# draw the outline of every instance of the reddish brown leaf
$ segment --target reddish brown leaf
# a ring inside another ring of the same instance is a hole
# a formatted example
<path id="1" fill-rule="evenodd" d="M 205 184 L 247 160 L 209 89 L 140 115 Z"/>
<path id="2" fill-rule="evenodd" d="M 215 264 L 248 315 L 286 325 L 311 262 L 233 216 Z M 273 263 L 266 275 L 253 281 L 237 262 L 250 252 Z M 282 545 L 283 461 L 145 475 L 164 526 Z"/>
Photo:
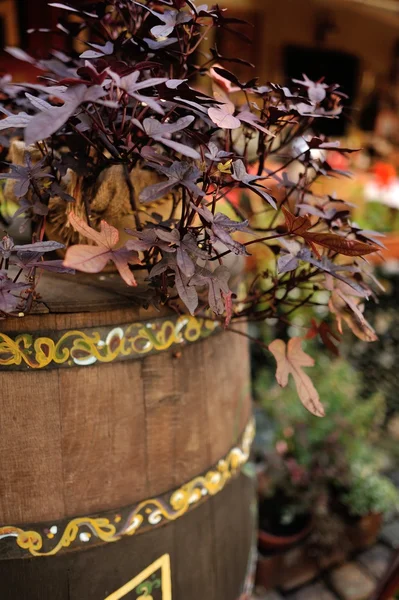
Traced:
<path id="1" fill-rule="evenodd" d="M 302 367 L 314 366 L 314 360 L 302 350 L 301 344 L 302 340 L 299 336 L 289 339 L 288 345 L 281 339 L 274 340 L 268 347 L 276 360 L 277 364 L 276 376 L 277 382 L 283 387 L 287 386 L 289 374 L 293 376 L 297 391 L 301 401 L 306 408 L 313 414 L 320 417 L 325 415 L 324 409 L 320 401 L 319 395 L 312 382 L 309 376 L 303 371 Z"/>
<path id="2" fill-rule="evenodd" d="M 359 305 L 360 299 L 352 296 L 350 297 L 343 295 L 339 289 L 332 292 L 328 305 L 331 312 L 335 314 L 336 317 L 338 330 L 342 335 L 342 321 L 344 321 L 358 338 L 368 342 L 376 341 L 378 339 L 374 330 L 363 315 Z"/>
<path id="3" fill-rule="evenodd" d="M 314 339 L 319 333 L 319 328 L 318 324 L 316 320 L 312 318 L 311 321 L 311 326 L 307 332 L 305 338 L 306 339 Z"/>
<path id="4" fill-rule="evenodd" d="M 282 209 L 285 219 L 287 228 L 289 233 L 303 237 L 317 255 L 319 254 L 314 244 L 324 247 L 346 256 L 362 256 L 379 250 L 378 246 L 356 240 L 348 239 L 332 233 L 323 233 L 317 232 L 313 233 L 308 231 L 312 225 L 308 216 L 295 216 L 283 206 Z"/>
<path id="5" fill-rule="evenodd" d="M 308 216 L 295 216 L 282 205 L 282 209 L 285 219 L 287 228 L 289 233 L 297 235 L 301 235 L 308 230 L 311 226 L 311 222 Z"/>
<path id="6" fill-rule="evenodd" d="M 340 254 L 348 256 L 360 256 L 372 253 L 378 251 L 379 249 L 376 245 L 370 244 L 356 240 L 341 237 L 341 236 L 331 233 L 317 233 L 305 232 L 300 234 L 307 242 L 316 244 L 334 251 Z"/>
<path id="7" fill-rule="evenodd" d="M 323 320 L 319 325 L 314 318 L 311 321 L 311 327 L 308 331 L 306 335 L 306 339 L 312 339 L 319 335 L 323 343 L 329 351 L 330 350 L 335 356 L 339 356 L 339 351 L 337 346 L 333 340 L 340 342 L 340 338 L 338 334 L 332 330 L 327 322 Z"/>
<path id="8" fill-rule="evenodd" d="M 339 335 L 332 330 L 327 322 L 323 321 L 319 327 L 319 333 L 323 343 L 334 355 L 339 356 L 339 351 L 337 346 L 333 340 L 336 340 L 339 344 L 340 340 Z"/>

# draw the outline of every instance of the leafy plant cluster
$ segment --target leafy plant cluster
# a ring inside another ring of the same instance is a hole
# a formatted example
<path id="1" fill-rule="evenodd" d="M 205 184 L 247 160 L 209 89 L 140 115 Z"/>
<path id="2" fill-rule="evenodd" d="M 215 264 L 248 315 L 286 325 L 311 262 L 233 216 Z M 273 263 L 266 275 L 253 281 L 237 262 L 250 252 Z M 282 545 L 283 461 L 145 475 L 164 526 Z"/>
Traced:
<path id="1" fill-rule="evenodd" d="M 330 311 L 336 315 L 339 327 L 345 322 L 363 339 L 374 340 L 376 335 L 363 316 L 362 303 L 371 296 L 373 283 L 362 257 L 379 249 L 378 241 L 351 222 L 349 205 L 339 198 L 319 196 L 311 187 L 318 178 L 341 175 L 326 161 L 326 150 L 344 153 L 352 151 L 318 134 L 318 121 L 341 116 L 343 95 L 338 85 L 308 79 L 294 80 L 290 88 L 268 82 L 240 81 L 230 69 L 240 58 L 222 56 L 215 46 L 204 56 L 201 43 L 217 29 L 244 41 L 239 22 L 218 6 L 196 5 L 193 0 L 103 0 L 80 9 L 58 2 L 50 3 L 63 14 L 57 29 L 69 42 L 85 33 L 87 49 L 81 54 L 53 51 L 48 59 L 37 59 L 14 47 L 7 51 L 41 70 L 37 83 L 13 85 L 8 76 L 1 79 L 3 144 L 10 140 L 10 157 L 22 146 L 22 158 L 4 166 L 5 197 L 18 202 L 17 215 L 22 215 L 32 224 L 32 243 L 21 249 L 7 236 L 3 237 L 0 309 L 2 316 L 28 311 L 36 297 L 36 283 L 40 270 L 100 272 L 111 260 L 128 286 L 135 286 L 140 272 L 155 302 L 175 304 L 179 298 L 191 314 L 208 315 L 234 330 L 232 320 L 277 318 L 287 323 L 297 307 L 315 305 L 317 292 L 325 290 Z M 287 347 L 278 341 L 270 348 L 278 362 L 278 381 L 284 386 L 290 372 L 295 379 L 302 402 L 317 415 L 324 414 L 318 395 L 302 368 L 314 362 L 301 351 L 299 339 Z M 248 276 L 246 291 L 237 295 L 230 282 L 240 257 L 248 256 L 255 244 L 267 247 L 275 258 L 266 272 Z M 238 189 L 260 198 L 261 208 L 255 212 L 232 201 Z M 45 251 L 58 248 L 61 243 L 68 246 L 63 260 L 45 261 Z M 291 181 L 287 169 L 294 164 L 299 166 L 300 178 Z M 131 226 L 119 226 L 126 215 L 131 217 Z"/>
<path id="2" fill-rule="evenodd" d="M 356 465 L 352 472 L 352 483 L 348 491 L 342 495 L 342 501 L 349 507 L 351 516 L 363 516 L 372 512 L 376 514 L 384 514 L 392 510 L 393 507 L 398 507 L 398 492 L 394 484 L 387 478 L 377 473 L 373 472 L 369 473 L 366 465 L 361 466 Z"/>
<path id="3" fill-rule="evenodd" d="M 361 393 L 362 397 L 367 397 L 379 390 L 383 393 L 387 403 L 387 417 L 389 418 L 399 411 L 398 384 L 397 366 L 399 355 L 399 317 L 397 309 L 397 300 L 399 292 L 399 275 L 394 272 L 383 271 L 380 275 L 384 285 L 385 292 L 381 297 L 378 304 L 370 303 L 367 307 L 367 318 L 378 334 L 378 340 L 373 344 L 369 345 L 360 340 L 353 344 L 348 343 L 345 354 L 347 358 L 362 375 L 362 386 Z"/>
<path id="4" fill-rule="evenodd" d="M 256 392 L 263 409 L 275 425 L 271 446 L 263 458 L 265 471 L 264 482 L 264 493 L 269 495 L 282 490 L 289 505 L 302 512 L 306 510 L 315 514 L 330 514 L 335 507 L 343 505 L 350 516 L 362 516 L 371 513 L 384 513 L 398 505 L 399 499 L 395 486 L 385 477 L 379 473 L 381 466 L 381 454 L 378 450 L 379 429 L 385 418 L 385 403 L 381 394 L 376 393 L 365 400 L 359 401 L 361 383 L 359 374 L 342 359 L 337 359 L 331 362 L 324 355 L 319 362 L 315 377 L 326 411 L 327 419 L 317 419 L 296 402 L 295 393 L 292 387 L 284 391 L 284 399 L 279 388 L 271 382 L 269 372 L 265 370 L 259 374 L 256 384 Z"/>

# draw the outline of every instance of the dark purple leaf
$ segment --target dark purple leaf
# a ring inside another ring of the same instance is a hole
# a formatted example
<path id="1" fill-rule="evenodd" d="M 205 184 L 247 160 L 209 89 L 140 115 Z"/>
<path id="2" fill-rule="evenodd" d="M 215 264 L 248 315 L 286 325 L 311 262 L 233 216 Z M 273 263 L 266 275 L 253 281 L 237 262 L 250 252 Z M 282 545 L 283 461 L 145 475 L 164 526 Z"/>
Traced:
<path id="1" fill-rule="evenodd" d="M 210 255 L 198 248 L 195 236 L 191 232 L 184 235 L 182 240 L 177 243 L 176 257 L 177 263 L 181 271 L 188 277 L 194 276 L 195 266 L 194 259 L 208 260 Z"/>
<path id="2" fill-rule="evenodd" d="M 222 61 L 244 65 L 253 68 L 256 66 L 254 64 L 238 57 L 237 58 L 233 57 L 227 57 L 223 56 L 217 51 L 216 46 L 215 48 L 211 48 L 210 51 L 213 57 L 217 62 Z"/>
<path id="3" fill-rule="evenodd" d="M 201 286 L 208 285 L 208 300 L 210 307 L 215 314 L 222 315 L 225 311 L 225 304 L 222 293 L 229 294 L 230 290 L 228 284 L 231 275 L 227 267 L 220 265 L 213 272 L 205 268 L 197 268 L 195 273 L 190 282 L 189 286 Z"/>
<path id="4" fill-rule="evenodd" d="M 11 255 L 14 249 L 14 243 L 13 238 L 12 238 L 8 234 L 4 235 L 0 242 L 0 252 L 3 258 L 9 258 Z"/>
<path id="5" fill-rule="evenodd" d="M 195 159 L 200 159 L 201 157 L 197 151 L 188 146 L 175 141 L 169 138 L 171 134 L 183 130 L 195 120 L 195 116 L 187 116 L 179 119 L 174 123 L 162 123 L 154 118 L 145 118 L 142 125 L 137 120 L 133 120 L 137 126 L 144 130 L 147 135 L 156 141 L 163 143 L 165 145 L 170 147 L 185 156 Z"/>
<path id="6" fill-rule="evenodd" d="M 31 208 L 32 208 L 32 212 L 37 215 L 45 216 L 48 214 L 49 210 L 48 206 L 42 202 L 38 199 L 36 199 Z"/>
<path id="7" fill-rule="evenodd" d="M 163 231 L 159 228 L 152 229 L 146 229 L 142 231 L 126 229 L 126 233 L 139 239 L 136 241 L 130 240 L 126 242 L 126 246 L 130 249 L 137 251 L 147 251 L 154 247 L 158 248 L 164 252 L 175 253 L 175 248 L 170 247 L 170 241 L 164 239 L 166 236 L 161 237 Z"/>
<path id="8" fill-rule="evenodd" d="M 195 314 L 194 313 L 198 305 L 198 295 L 196 290 L 194 286 L 189 286 L 189 278 L 182 272 L 178 266 L 175 270 L 175 285 L 179 296 L 186 306 L 191 314 Z"/>
<path id="9" fill-rule="evenodd" d="M 49 188 L 49 191 L 52 197 L 57 196 L 58 196 L 62 199 L 67 202 L 75 202 L 75 199 L 69 194 L 65 191 L 63 187 L 56 182 L 52 182 Z"/>
<path id="10" fill-rule="evenodd" d="M 164 111 L 158 101 L 152 97 L 139 94 L 137 92 L 142 89 L 146 89 L 157 86 L 167 81 L 167 78 L 151 78 L 138 81 L 141 73 L 137 70 L 124 77 L 119 77 L 119 75 L 111 71 L 110 74 L 112 78 L 120 89 L 123 89 L 128 94 L 140 102 L 145 103 L 149 106 L 156 112 L 163 115 Z"/>
<path id="11" fill-rule="evenodd" d="M 259 130 L 267 135 L 275 137 L 273 133 L 263 126 L 259 118 L 248 110 L 244 110 L 239 112 L 237 116 L 240 121 L 248 124 Z"/>
<path id="12" fill-rule="evenodd" d="M 52 105 L 46 101 L 42 98 L 34 96 L 27 92 L 25 92 L 25 95 L 31 103 L 35 108 L 41 111 L 46 110 L 52 109 Z"/>
<path id="13" fill-rule="evenodd" d="M 87 102 L 95 102 L 106 94 L 105 90 L 100 86 L 93 86 L 88 88 L 84 85 L 78 85 L 68 89 L 62 96 L 64 103 L 62 107 L 52 107 L 37 114 L 29 122 L 25 130 L 25 143 L 29 145 L 41 140 L 45 139 L 60 129 L 76 111 L 80 104 Z"/>
<path id="14" fill-rule="evenodd" d="M 17 310 L 21 300 L 20 298 L 13 295 L 12 292 L 17 290 L 20 291 L 29 287 L 28 284 L 20 282 L 14 282 L 10 279 L 7 276 L 4 272 L 0 272 L 0 311 L 7 314 L 13 313 Z"/>
<path id="15" fill-rule="evenodd" d="M 176 251 L 176 258 L 177 264 L 180 270 L 185 276 L 189 278 L 193 276 L 195 271 L 195 266 L 193 261 L 188 253 L 183 246 L 179 246 Z"/>
<path id="16" fill-rule="evenodd" d="M 276 203 L 273 197 L 260 185 L 256 183 L 259 180 L 267 178 L 265 177 L 252 175 L 247 172 L 243 161 L 239 159 L 233 162 L 233 167 L 232 178 L 235 180 L 241 182 L 245 186 L 249 188 L 257 194 L 264 198 L 274 209 L 278 209 Z"/>
<path id="17" fill-rule="evenodd" d="M 195 150 L 193 148 L 181 143 L 175 141 L 171 139 L 166 139 L 162 137 L 157 140 L 161 142 L 165 145 L 171 148 L 177 152 L 189 158 L 196 159 L 200 160 L 200 154 Z M 155 139 L 157 138 L 152 138 Z"/>
<path id="18" fill-rule="evenodd" d="M 17 256 L 11 258 L 11 263 L 19 268 L 29 270 L 33 268 L 38 268 L 50 272 L 74 274 L 76 270 L 63 266 L 63 260 L 58 259 L 49 261 L 41 260 L 42 252 L 18 252 Z"/>
<path id="19" fill-rule="evenodd" d="M 36 60 L 33 58 L 23 50 L 19 48 L 15 47 L 13 47 L 7 46 L 9 47 L 5 47 L 5 51 L 9 54 L 15 58 L 24 62 L 27 62 L 31 64 L 36 64 Z"/>
<path id="20" fill-rule="evenodd" d="M 218 146 L 215 143 L 211 142 L 208 145 L 208 152 L 205 153 L 205 157 L 212 161 L 213 162 L 220 161 L 226 158 L 233 156 L 233 153 L 220 150 Z"/>
<path id="21" fill-rule="evenodd" d="M 149 38 L 144 38 L 144 41 L 148 46 L 151 50 L 159 50 L 163 48 L 167 47 L 177 42 L 179 40 L 176 38 L 170 38 L 170 37 L 163 40 L 153 40 Z"/>
<path id="22" fill-rule="evenodd" d="M 49 6 L 60 9 L 65 10 L 69 12 L 79 13 L 88 16 L 92 18 L 98 18 L 97 14 L 85 11 L 81 11 L 69 5 L 68 4 L 55 2 L 56 3 L 49 3 Z"/>
<path id="23" fill-rule="evenodd" d="M 334 218 L 337 212 L 337 211 L 334 207 L 329 209 L 323 207 L 319 207 L 303 203 L 297 204 L 297 208 L 300 208 L 300 215 L 306 214 L 310 214 L 316 216 L 323 219 L 330 220 Z"/>
<path id="24" fill-rule="evenodd" d="M 208 114 L 211 120 L 217 125 L 223 129 L 236 129 L 240 127 L 241 123 L 239 119 L 234 116 L 235 108 L 233 103 L 229 102 L 216 107 L 212 107 L 208 109 Z"/>
<path id="25" fill-rule="evenodd" d="M 25 128 L 30 122 L 34 117 L 22 111 L 17 114 L 12 114 L 5 110 L 4 108 L 0 107 L 0 111 L 7 115 L 6 118 L 0 120 L 0 130 L 4 130 L 10 128 Z"/>
<path id="26" fill-rule="evenodd" d="M 32 181 L 44 178 L 52 179 L 54 177 L 43 169 L 42 168 L 46 159 L 39 161 L 36 165 L 32 166 L 28 152 L 25 154 L 26 166 L 10 164 L 8 165 L 11 170 L 10 172 L 0 174 L 0 179 L 11 179 L 16 181 L 13 192 L 18 199 L 26 195 L 28 191 Z"/>
<path id="27" fill-rule="evenodd" d="M 80 58 L 89 59 L 94 59 L 99 58 L 105 55 L 112 55 L 114 51 L 114 44 L 108 40 L 104 45 L 100 45 L 92 43 L 86 42 L 88 46 L 94 49 L 92 50 L 88 50 L 83 52 L 80 56 Z"/>
<path id="28" fill-rule="evenodd" d="M 32 244 L 16 245 L 14 246 L 13 250 L 23 254 L 23 253 L 28 252 L 36 252 L 43 253 L 50 252 L 64 248 L 64 244 L 58 242 L 52 241 L 45 241 L 41 242 L 37 242 Z"/>
<path id="29" fill-rule="evenodd" d="M 153 164 L 152 167 L 167 177 L 168 181 L 159 183 L 149 186 L 142 191 L 140 195 L 140 201 L 144 203 L 152 202 L 164 196 L 176 186 L 181 185 L 190 191 L 196 197 L 205 195 L 196 184 L 201 175 L 201 173 L 198 168 L 185 162 L 176 162 L 169 167 Z"/>
<path id="30" fill-rule="evenodd" d="M 330 150 L 335 151 L 343 153 L 351 153 L 360 151 L 358 149 L 342 147 L 340 141 L 326 141 L 321 138 L 314 137 L 309 141 L 307 143 L 310 149 L 314 149 L 319 148 L 317 149 Z"/>
<path id="31" fill-rule="evenodd" d="M 191 203 L 192 208 L 202 217 L 206 224 L 206 230 L 213 245 L 218 242 L 221 243 L 235 254 L 240 255 L 249 255 L 244 245 L 234 240 L 230 235 L 232 232 L 241 230 L 246 231 L 248 223 L 247 221 L 241 222 L 233 221 L 226 216 L 220 213 L 214 215 L 209 209 L 204 206 L 200 206 L 198 207 Z"/>
<path id="32" fill-rule="evenodd" d="M 163 25 L 155 26 L 150 30 L 153 35 L 156 39 L 168 37 L 173 31 L 176 26 L 180 24 L 186 23 L 192 20 L 192 16 L 188 13 L 173 11 L 166 11 L 163 13 L 155 13 L 155 11 L 151 11 L 162 21 L 163 21 Z"/>
<path id="33" fill-rule="evenodd" d="M 189 279 L 180 269 L 177 263 L 175 256 L 168 255 L 153 267 L 149 274 L 150 279 L 151 278 L 155 277 L 169 270 L 173 272 L 175 276 L 175 285 L 177 293 L 188 309 L 191 314 L 193 314 L 198 305 L 198 295 L 194 286 L 189 286 Z"/>
<path id="34" fill-rule="evenodd" d="M 256 85 L 258 78 L 254 78 L 245 83 L 241 83 L 237 77 L 232 73 L 226 69 L 216 66 L 215 65 L 214 69 L 218 75 L 229 81 L 235 85 L 242 90 L 254 87 Z"/>
<path id="35" fill-rule="evenodd" d="M 55 2 L 53 3 L 49 3 L 49 6 L 60 9 L 69 11 L 70 12 L 78 12 L 80 11 L 67 4 Z"/>
<path id="36" fill-rule="evenodd" d="M 294 270 L 298 267 L 299 261 L 297 257 L 292 255 L 289 253 L 287 254 L 283 254 L 279 257 L 277 262 L 278 268 L 278 273 L 284 273 L 289 272 Z"/>

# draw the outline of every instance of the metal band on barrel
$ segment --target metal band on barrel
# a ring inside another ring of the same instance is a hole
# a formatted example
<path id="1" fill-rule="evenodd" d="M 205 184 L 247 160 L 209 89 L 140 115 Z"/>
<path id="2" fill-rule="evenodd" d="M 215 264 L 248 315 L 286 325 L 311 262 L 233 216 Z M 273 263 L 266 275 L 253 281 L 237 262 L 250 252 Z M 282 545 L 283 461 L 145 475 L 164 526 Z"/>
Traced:
<path id="1" fill-rule="evenodd" d="M 142 321 L 115 326 L 105 326 L 73 330 L 30 333 L 0 333 L 0 370 L 23 370 L 68 367 L 81 367 L 93 365 L 97 363 L 112 363 L 118 361 L 142 358 L 147 355 L 157 353 L 208 337 L 220 329 L 219 324 L 213 321 L 188 315 Z"/>
<path id="2" fill-rule="evenodd" d="M 109 511 L 98 515 L 78 517 L 68 520 L 20 526 L 8 525 L 0 527 L 0 558 L 18 558 L 48 556 L 53 556 L 69 549 L 80 549 L 120 540 L 125 536 L 137 535 L 169 522 L 175 521 L 211 497 L 221 492 L 232 478 L 237 475 L 248 460 L 255 431 L 253 418 L 251 419 L 237 443 L 224 458 L 220 459 L 216 465 L 204 474 L 198 476 L 174 490 L 162 496 L 142 501 L 132 506 L 113 512 Z"/>

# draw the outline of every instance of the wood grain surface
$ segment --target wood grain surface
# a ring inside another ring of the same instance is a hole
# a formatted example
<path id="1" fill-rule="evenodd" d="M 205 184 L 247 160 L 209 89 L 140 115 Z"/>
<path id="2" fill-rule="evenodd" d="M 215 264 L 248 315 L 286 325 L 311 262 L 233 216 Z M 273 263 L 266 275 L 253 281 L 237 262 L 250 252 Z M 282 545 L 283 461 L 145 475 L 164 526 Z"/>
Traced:
<path id="1" fill-rule="evenodd" d="M 177 351 L 166 351 L 137 360 L 62 369 L 0 372 L 0 524 L 20 524 L 80 515 L 121 507 L 162 494 L 200 474 L 228 453 L 239 438 L 251 414 L 247 338 L 230 332 L 221 332 L 201 341 L 183 346 Z M 142 309 L 124 307 L 100 312 L 50 313 L 3 321 L 2 330 L 33 332 L 120 324 L 134 321 L 146 314 Z M 75 289 L 82 303 L 85 292 L 78 283 Z"/>
<path id="2" fill-rule="evenodd" d="M 0 371 L 0 525 L 18 525 L 81 516 L 119 508 L 161 495 L 178 487 L 206 471 L 227 454 L 240 438 L 250 418 L 249 359 L 247 341 L 244 336 L 222 331 L 205 339 L 135 360 L 44 370 Z M 237 600 L 242 590 L 253 532 L 252 484 L 243 473 L 216 495 L 175 521 L 142 534 L 88 549 L 70 550 L 59 556 L 10 559 L 0 550 L 1 600 L 103 600 L 164 554 L 171 555 L 173 600 Z M 123 291 L 110 291 L 105 282 L 82 279 L 57 285 L 50 277 L 45 285 L 54 287 L 52 298 L 32 315 L 25 318 L 2 321 L 2 332 L 36 333 L 123 324 L 160 316 L 153 307 L 147 312 Z M 152 600 L 170 600 L 156 592 Z M 133 591 L 125 597 L 134 600 L 140 596 Z"/>

